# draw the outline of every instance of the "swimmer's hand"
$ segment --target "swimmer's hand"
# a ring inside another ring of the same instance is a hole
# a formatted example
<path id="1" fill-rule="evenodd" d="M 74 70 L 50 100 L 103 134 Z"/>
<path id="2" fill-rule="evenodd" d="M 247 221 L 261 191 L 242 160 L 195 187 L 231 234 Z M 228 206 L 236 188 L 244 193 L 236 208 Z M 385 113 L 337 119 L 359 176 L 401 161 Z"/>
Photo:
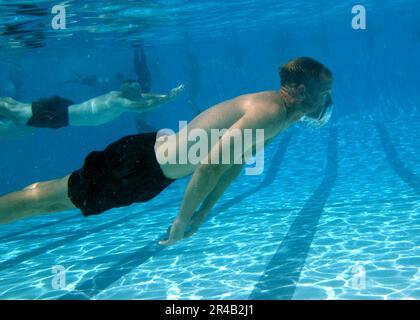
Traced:
<path id="1" fill-rule="evenodd" d="M 190 228 L 185 232 L 184 237 L 185 238 L 187 238 L 193 235 L 199 228 L 203 222 L 205 217 L 207 213 L 206 211 L 202 211 L 198 210 L 192 218 L 189 224 Z"/>
<path id="2" fill-rule="evenodd" d="M 169 237 L 168 240 L 163 240 L 159 241 L 160 246 L 161 245 L 171 245 L 176 243 L 184 238 L 185 228 L 187 227 L 187 223 L 185 223 L 177 219 L 176 219 L 172 225 L 169 233 Z"/>
<path id="3" fill-rule="evenodd" d="M 172 89 L 169 94 L 170 97 L 174 98 L 181 94 L 184 90 L 186 85 L 182 84 L 177 87 Z"/>

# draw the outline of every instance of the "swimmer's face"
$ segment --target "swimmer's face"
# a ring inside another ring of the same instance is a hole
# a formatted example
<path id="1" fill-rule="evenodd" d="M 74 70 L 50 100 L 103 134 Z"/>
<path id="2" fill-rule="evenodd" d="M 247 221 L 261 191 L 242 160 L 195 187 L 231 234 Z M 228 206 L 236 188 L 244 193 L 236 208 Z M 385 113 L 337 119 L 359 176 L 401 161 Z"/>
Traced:
<path id="1" fill-rule="evenodd" d="M 308 90 L 307 103 L 307 111 L 306 116 L 310 118 L 318 120 L 323 118 L 326 111 L 331 108 L 333 104 L 332 95 L 332 87 L 333 81 L 329 78 L 323 80 L 318 84 L 313 87 L 312 90 Z"/>

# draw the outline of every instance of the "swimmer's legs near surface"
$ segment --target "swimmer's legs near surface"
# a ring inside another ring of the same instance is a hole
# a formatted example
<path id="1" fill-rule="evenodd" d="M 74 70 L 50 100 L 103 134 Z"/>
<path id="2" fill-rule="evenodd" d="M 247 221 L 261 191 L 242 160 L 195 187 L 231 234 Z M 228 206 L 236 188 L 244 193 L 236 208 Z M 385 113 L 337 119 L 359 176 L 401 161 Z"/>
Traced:
<path id="1" fill-rule="evenodd" d="M 31 115 L 31 108 L 30 104 L 26 104 L 15 100 L 9 97 L 0 97 L 0 116 L 8 119 L 14 122 L 19 125 L 26 125 L 27 121 Z"/>
<path id="2" fill-rule="evenodd" d="M 43 214 L 55 213 L 76 208 L 68 197 L 68 182 L 69 176 L 59 179 L 36 183 L 29 186 L 20 191 L 8 194 L 0 198 L 0 224 L 4 224 L 14 222 L 31 216 Z"/>

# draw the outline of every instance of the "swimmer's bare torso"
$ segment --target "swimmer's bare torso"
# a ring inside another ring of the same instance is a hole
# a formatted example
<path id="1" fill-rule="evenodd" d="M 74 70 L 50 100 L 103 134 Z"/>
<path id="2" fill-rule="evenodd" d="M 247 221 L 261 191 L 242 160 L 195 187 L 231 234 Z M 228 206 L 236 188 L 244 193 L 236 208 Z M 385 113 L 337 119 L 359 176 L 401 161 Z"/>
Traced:
<path id="1" fill-rule="evenodd" d="M 189 149 L 195 142 L 179 138 L 187 131 L 190 132 L 195 129 L 200 129 L 206 131 L 208 137 L 211 137 L 211 131 L 239 127 L 243 127 L 251 129 L 264 129 L 264 139 L 266 144 L 275 136 L 280 132 L 284 130 L 300 118 L 300 114 L 288 119 L 286 109 L 279 93 L 275 91 L 266 91 L 258 93 L 242 95 L 233 99 L 217 104 L 203 112 L 194 119 L 176 134 L 176 143 L 168 144 L 166 138 L 158 139 L 155 145 L 156 154 L 161 166 L 162 170 L 167 177 L 175 179 L 179 178 L 192 174 L 199 164 L 193 164 L 189 162 L 185 164 L 174 163 L 180 150 L 184 150 L 188 153 Z M 165 159 L 172 159 L 169 163 L 163 164 L 164 160 L 158 158 L 162 156 L 163 152 L 160 148 L 165 148 Z M 218 140 L 208 138 L 208 150 L 210 150 Z"/>

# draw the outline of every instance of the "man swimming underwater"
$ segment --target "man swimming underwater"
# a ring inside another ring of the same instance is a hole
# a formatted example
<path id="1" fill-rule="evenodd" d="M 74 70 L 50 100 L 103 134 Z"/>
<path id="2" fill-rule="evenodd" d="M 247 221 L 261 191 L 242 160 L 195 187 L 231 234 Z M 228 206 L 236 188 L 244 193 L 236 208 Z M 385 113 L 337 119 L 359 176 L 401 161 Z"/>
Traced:
<path id="1" fill-rule="evenodd" d="M 79 104 L 76 104 L 69 100 L 58 97 L 57 96 L 28 103 L 19 102 L 11 98 L 0 98 L 0 133 L 11 135 L 15 132 L 18 135 L 24 132 L 29 132 L 28 127 L 48 128 L 55 129 L 67 126 L 95 126 L 104 124 L 112 121 L 125 112 L 143 113 L 155 109 L 177 97 L 183 90 L 185 86 L 182 85 L 172 89 L 168 95 L 148 93 L 149 94 L 142 94 L 140 84 L 132 80 L 125 80 L 118 91 L 113 91 Z"/>
<path id="2" fill-rule="evenodd" d="M 221 148 L 226 148 L 236 157 L 244 154 L 233 154 L 240 148 L 234 148 L 230 133 L 237 128 L 242 135 L 245 129 L 264 129 L 264 144 L 268 143 L 277 135 L 304 117 L 320 123 L 326 122 L 332 109 L 332 74 L 324 65 L 310 58 L 298 58 L 282 66 L 280 70 L 281 86 L 280 91 L 268 91 L 243 95 L 220 103 L 204 111 L 179 132 L 175 134 L 175 142 L 168 147 L 163 139 L 157 139 L 157 132 L 128 136 L 111 144 L 103 151 L 90 153 L 85 160 L 84 167 L 63 178 L 34 184 L 22 190 L 0 198 L 0 223 L 7 223 L 38 214 L 52 213 L 79 208 L 85 216 L 96 215 L 112 208 L 126 206 L 133 203 L 147 201 L 153 198 L 177 179 L 192 175 L 185 191 L 178 215 L 173 222 L 167 239 L 160 241 L 161 245 L 170 245 L 195 233 L 206 216 L 225 190 L 238 175 L 242 167 L 242 164 L 213 164 Z M 178 138 L 183 130 L 202 129 L 209 135 L 212 129 L 221 129 L 229 128 L 222 137 L 214 142 L 209 139 L 210 154 L 203 156 L 201 163 L 164 163 L 161 158 L 166 152 L 174 157 L 182 150 L 188 151 L 191 145 Z"/>

